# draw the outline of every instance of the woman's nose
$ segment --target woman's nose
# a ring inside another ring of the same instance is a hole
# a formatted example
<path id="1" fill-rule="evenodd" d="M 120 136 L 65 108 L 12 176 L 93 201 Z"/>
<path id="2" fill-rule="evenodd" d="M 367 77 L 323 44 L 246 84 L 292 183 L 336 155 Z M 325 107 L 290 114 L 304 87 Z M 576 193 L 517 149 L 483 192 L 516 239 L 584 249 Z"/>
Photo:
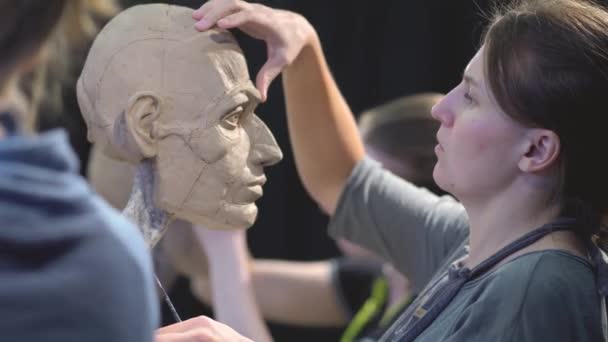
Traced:
<path id="1" fill-rule="evenodd" d="M 438 121 L 444 126 L 448 126 L 449 127 L 453 125 L 454 117 L 452 110 L 449 104 L 450 96 L 446 96 L 431 108 L 431 116 Z"/>

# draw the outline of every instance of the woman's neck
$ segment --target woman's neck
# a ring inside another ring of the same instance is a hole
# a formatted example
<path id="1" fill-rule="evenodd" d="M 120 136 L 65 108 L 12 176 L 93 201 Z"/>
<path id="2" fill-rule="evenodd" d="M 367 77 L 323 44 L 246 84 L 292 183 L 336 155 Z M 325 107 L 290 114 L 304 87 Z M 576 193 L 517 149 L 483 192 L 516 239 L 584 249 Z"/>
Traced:
<path id="1" fill-rule="evenodd" d="M 128 202 L 122 213 L 127 218 L 133 222 L 140 229 L 149 248 L 153 248 L 163 235 L 174 218 L 172 214 L 156 207 L 153 200 L 155 183 L 154 180 L 154 168 L 152 160 L 143 160 L 137 165 L 134 180 L 132 191 Z"/>
<path id="2" fill-rule="evenodd" d="M 529 189 L 522 190 L 510 189 L 512 191 L 475 203 L 464 203 L 469 216 L 470 226 L 470 254 L 466 263 L 468 267 L 473 267 L 497 252 L 502 248 L 529 232 L 553 220 L 559 215 L 560 205 L 556 202 L 550 202 L 548 194 Z"/>

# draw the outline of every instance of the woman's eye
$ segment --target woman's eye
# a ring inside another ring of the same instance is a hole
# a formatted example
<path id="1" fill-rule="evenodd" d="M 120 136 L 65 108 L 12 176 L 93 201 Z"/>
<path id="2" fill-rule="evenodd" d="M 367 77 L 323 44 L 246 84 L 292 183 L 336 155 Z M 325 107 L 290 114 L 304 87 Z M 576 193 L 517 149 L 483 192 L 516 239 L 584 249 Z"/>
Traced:
<path id="1" fill-rule="evenodd" d="M 465 88 L 463 92 L 463 97 L 465 101 L 467 104 L 471 104 L 475 102 L 475 101 L 471 94 L 471 90 L 469 86 L 465 85 Z"/>
<path id="2" fill-rule="evenodd" d="M 229 113 L 222 118 L 221 123 L 224 128 L 231 130 L 236 129 L 239 125 L 240 118 L 243 112 L 243 107 L 239 106 Z"/>

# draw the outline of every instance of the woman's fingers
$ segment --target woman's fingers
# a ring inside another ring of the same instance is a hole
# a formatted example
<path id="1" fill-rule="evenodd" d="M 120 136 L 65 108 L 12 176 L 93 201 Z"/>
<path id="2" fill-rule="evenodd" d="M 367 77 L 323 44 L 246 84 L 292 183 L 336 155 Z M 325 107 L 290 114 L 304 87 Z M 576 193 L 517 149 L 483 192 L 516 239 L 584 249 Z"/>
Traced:
<path id="1" fill-rule="evenodd" d="M 202 31 L 210 28 L 216 25 L 217 21 L 234 13 L 247 9 L 250 5 L 246 2 L 234 0 L 211 0 L 193 13 L 193 17 L 198 20 L 195 26 L 198 30 Z"/>
<path id="2" fill-rule="evenodd" d="M 212 341 L 205 338 L 207 336 L 200 336 L 203 334 L 199 331 L 188 331 L 190 332 L 173 333 L 158 335 L 155 338 L 155 342 L 191 342 Z"/>
<path id="3" fill-rule="evenodd" d="M 161 328 L 156 331 L 157 335 L 162 335 L 172 333 L 181 333 L 185 332 L 190 331 L 196 328 L 207 327 L 211 325 L 212 319 L 205 316 L 198 316 L 184 321 L 166 326 Z"/>
<path id="4" fill-rule="evenodd" d="M 220 19 L 217 22 L 218 27 L 225 29 L 230 29 L 238 27 L 243 25 L 249 22 L 252 18 L 252 12 L 243 10 L 244 11 L 239 11 L 235 13 L 231 14 Z"/>
<path id="5" fill-rule="evenodd" d="M 225 324 L 220 323 L 204 316 L 199 316 L 194 318 L 156 330 L 155 342 L 222 342 L 226 341 L 237 342 L 253 342 L 244 337 Z"/>
<path id="6" fill-rule="evenodd" d="M 208 10 L 211 5 L 212 7 L 212 1 L 208 1 L 204 3 L 200 8 L 193 11 L 193 15 L 192 15 L 195 20 L 200 20 L 205 14 Z"/>
<path id="7" fill-rule="evenodd" d="M 220 8 L 213 8 L 200 19 L 195 25 L 195 26 L 199 31 L 203 31 L 208 29 L 212 27 L 216 24 L 218 20 L 238 10 L 233 8 L 222 7 Z"/>
<path id="8" fill-rule="evenodd" d="M 273 55 L 275 56 L 269 54 L 269 58 L 259 71 L 256 78 L 256 88 L 261 92 L 262 101 L 266 101 L 268 89 L 273 80 L 278 76 L 287 64 L 288 61 L 281 55 Z"/>
<path id="9" fill-rule="evenodd" d="M 272 31 L 276 29 L 272 27 L 273 24 L 272 19 L 272 12 L 267 11 L 261 6 L 251 5 L 251 7 L 231 14 L 217 21 L 217 26 L 222 29 L 230 29 L 237 28 L 254 38 L 264 40 L 269 43 L 268 38 L 274 34 Z"/>
<path id="10" fill-rule="evenodd" d="M 222 29 L 228 29 L 237 28 L 254 38 L 265 40 L 268 51 L 268 60 L 258 73 L 256 79 L 256 87 L 260 92 L 264 102 L 266 99 L 269 86 L 285 67 L 290 64 L 303 48 L 316 34 L 313 28 L 303 16 L 292 12 L 274 9 L 258 4 L 252 4 L 239 0 L 211 0 L 192 14 L 198 21 L 194 26 L 201 31 L 206 30 L 216 25 Z"/>

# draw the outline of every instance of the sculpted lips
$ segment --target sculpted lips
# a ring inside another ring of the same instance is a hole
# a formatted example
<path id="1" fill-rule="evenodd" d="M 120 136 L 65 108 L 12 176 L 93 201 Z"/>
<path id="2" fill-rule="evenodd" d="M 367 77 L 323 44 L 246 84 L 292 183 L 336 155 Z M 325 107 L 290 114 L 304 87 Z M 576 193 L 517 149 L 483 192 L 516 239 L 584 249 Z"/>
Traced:
<path id="1" fill-rule="evenodd" d="M 243 188 L 238 190 L 234 199 L 234 204 L 250 204 L 254 202 L 258 199 L 263 196 L 263 191 L 262 186 L 266 183 L 266 178 L 263 176 L 250 182 L 246 184 Z"/>

